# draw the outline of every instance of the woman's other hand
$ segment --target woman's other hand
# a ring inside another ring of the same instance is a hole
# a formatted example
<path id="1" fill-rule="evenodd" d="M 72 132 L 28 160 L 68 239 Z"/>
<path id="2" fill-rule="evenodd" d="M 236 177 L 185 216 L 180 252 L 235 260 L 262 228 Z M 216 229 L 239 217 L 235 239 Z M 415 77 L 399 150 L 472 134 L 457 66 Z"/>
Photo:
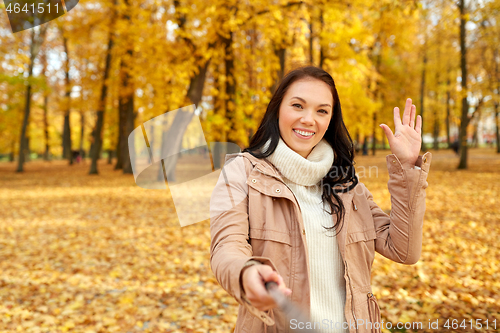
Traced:
<path id="1" fill-rule="evenodd" d="M 242 285 L 247 298 L 255 308 L 261 311 L 266 311 L 277 306 L 273 299 L 267 291 L 265 285 L 266 282 L 273 281 L 278 284 L 278 289 L 282 291 L 287 297 L 292 293 L 291 289 L 287 288 L 281 276 L 268 265 L 254 265 L 247 268 L 245 268 L 242 274 Z"/>
<path id="2" fill-rule="evenodd" d="M 405 109 L 403 115 L 403 120 L 400 116 L 400 112 L 398 107 L 394 107 L 394 113 L 395 133 L 393 134 L 390 128 L 385 124 L 381 124 L 380 126 L 384 131 L 387 137 L 392 152 L 399 160 L 403 166 L 408 169 L 414 167 L 420 152 L 421 146 L 421 135 L 422 119 L 420 115 L 417 118 L 415 123 L 416 107 L 412 105 L 412 101 L 409 97 L 406 101 Z"/>

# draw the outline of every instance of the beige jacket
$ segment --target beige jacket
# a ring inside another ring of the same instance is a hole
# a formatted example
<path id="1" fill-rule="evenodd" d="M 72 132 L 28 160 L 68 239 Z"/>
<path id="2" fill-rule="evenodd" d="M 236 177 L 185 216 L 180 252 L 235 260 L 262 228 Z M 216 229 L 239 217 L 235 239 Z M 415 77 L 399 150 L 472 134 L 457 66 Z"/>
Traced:
<path id="1" fill-rule="evenodd" d="M 240 303 L 235 333 L 294 332 L 292 324 L 278 308 L 263 312 L 259 311 L 243 298 L 240 282 L 240 273 L 245 263 L 252 259 L 269 265 L 283 277 L 285 283 L 292 291 L 291 300 L 301 308 L 306 315 L 310 315 L 310 273 L 305 232 L 300 208 L 293 193 L 283 181 L 278 170 L 266 159 L 258 159 L 247 153 L 226 155 L 226 162 L 212 194 L 210 205 L 211 221 L 211 267 L 220 285 Z M 421 253 L 423 220 L 425 209 L 425 190 L 428 185 L 427 180 L 432 154 L 428 152 L 418 158 L 416 165 L 422 169 L 404 169 L 394 153 L 386 157 L 390 179 L 388 183 L 392 207 L 390 215 L 383 212 L 373 200 L 371 193 L 360 181 L 350 192 L 339 194 L 346 209 L 344 225 L 336 237 L 345 267 L 346 294 L 345 315 L 350 333 L 380 332 L 375 323 L 381 321 L 379 307 L 371 288 L 370 280 L 375 251 L 396 262 L 409 265 L 418 262 Z"/>

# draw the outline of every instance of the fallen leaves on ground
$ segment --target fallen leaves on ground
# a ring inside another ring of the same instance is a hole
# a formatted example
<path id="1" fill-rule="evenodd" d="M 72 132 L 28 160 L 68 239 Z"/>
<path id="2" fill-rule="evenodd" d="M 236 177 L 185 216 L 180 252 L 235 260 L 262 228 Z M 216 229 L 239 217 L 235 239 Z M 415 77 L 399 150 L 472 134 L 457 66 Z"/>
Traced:
<path id="1" fill-rule="evenodd" d="M 422 323 L 422 330 L 410 329 L 406 332 L 500 332 L 500 246 L 498 241 L 500 234 L 500 154 L 495 154 L 492 149 L 472 149 L 469 158 L 469 170 L 456 170 L 459 158 L 450 151 L 432 151 L 433 155 L 428 180 L 429 186 L 426 191 L 426 212 L 424 222 L 422 252 L 420 259 L 415 265 L 403 265 L 392 262 L 377 253 L 372 272 L 372 280 L 373 290 L 378 299 L 383 319 L 394 324 L 401 322 Z M 366 177 L 363 181 L 374 195 L 374 199 L 386 212 L 390 212 L 390 196 L 386 184 L 388 177 L 384 161 L 377 157 L 363 157 L 359 164 L 364 165 L 377 165 L 380 177 Z M 439 321 L 439 329 L 429 329 L 429 322 Z M 448 320 L 449 328 L 444 326 Z M 486 329 L 486 319 L 489 323 Z"/>
<path id="2" fill-rule="evenodd" d="M 102 160 L 99 176 L 87 176 L 88 164 L 67 165 L 66 161 L 38 162 L 27 163 L 25 173 L 17 174 L 13 163 L 0 163 L 0 332 L 231 332 L 236 321 L 237 304 L 217 283 L 210 269 L 209 258 L 210 235 L 208 221 L 180 228 L 168 191 L 143 189 L 135 185 L 133 177 L 114 170 Z M 372 275 L 373 290 L 379 301 L 384 321 L 428 322 L 439 318 L 439 330 L 406 330 L 424 332 L 474 332 L 478 329 L 447 329 L 442 326 L 447 319 L 470 319 L 497 320 L 496 331 L 500 331 L 499 279 L 500 255 L 498 240 L 500 232 L 500 155 L 484 150 L 470 150 L 469 170 L 457 171 L 458 158 L 448 151 L 434 152 L 428 183 L 422 259 L 415 265 L 407 266 L 394 263 L 377 254 Z M 391 153 L 382 151 L 375 156 L 358 156 L 356 167 L 377 166 L 362 179 L 374 196 L 375 201 L 386 211 L 390 211 L 390 197 L 386 185 L 388 177 L 385 164 L 385 155 Z"/>

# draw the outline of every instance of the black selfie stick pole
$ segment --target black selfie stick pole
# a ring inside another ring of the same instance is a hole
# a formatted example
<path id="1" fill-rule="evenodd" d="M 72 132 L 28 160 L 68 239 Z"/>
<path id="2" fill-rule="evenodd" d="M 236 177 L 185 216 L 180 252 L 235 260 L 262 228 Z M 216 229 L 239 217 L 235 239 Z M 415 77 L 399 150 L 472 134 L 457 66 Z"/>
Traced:
<path id="1" fill-rule="evenodd" d="M 278 284 L 275 282 L 266 282 L 265 286 L 268 292 L 277 304 L 280 310 L 283 311 L 288 319 L 289 320 L 295 319 L 298 327 L 305 327 L 302 329 L 298 328 L 293 330 L 294 332 L 299 333 L 318 333 L 318 331 L 313 329 L 307 329 L 305 328 L 308 322 L 310 322 L 309 318 L 303 314 L 301 310 L 282 293 L 278 288 Z M 310 323 L 313 325 L 315 323 Z"/>

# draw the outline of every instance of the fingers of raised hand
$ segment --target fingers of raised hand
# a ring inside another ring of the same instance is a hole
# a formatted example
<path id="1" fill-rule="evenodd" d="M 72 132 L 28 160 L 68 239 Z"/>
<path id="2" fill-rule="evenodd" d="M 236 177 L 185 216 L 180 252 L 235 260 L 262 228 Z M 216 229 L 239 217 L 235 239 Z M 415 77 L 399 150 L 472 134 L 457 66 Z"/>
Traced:
<path id="1" fill-rule="evenodd" d="M 389 141 L 389 144 L 391 144 L 391 142 L 394 136 L 391 129 L 386 125 L 385 124 L 381 124 L 380 126 L 383 130 L 387 137 Z"/>
<path id="2" fill-rule="evenodd" d="M 406 101 L 402 124 L 405 125 L 410 125 L 410 121 L 412 108 L 412 101 L 409 97 Z"/>
<path id="3" fill-rule="evenodd" d="M 415 119 L 416 111 L 416 107 L 415 105 L 411 105 L 410 124 L 409 122 L 409 125 L 411 129 L 415 128 Z"/>
<path id="4" fill-rule="evenodd" d="M 395 107 L 393 111 L 394 113 L 394 121 L 395 127 L 397 127 L 402 124 L 402 121 L 400 115 L 400 111 L 398 107 Z"/>
<path id="5" fill-rule="evenodd" d="M 422 126 L 422 119 L 420 115 L 418 115 L 417 118 L 416 122 L 415 131 L 419 134 L 421 134 Z"/>

